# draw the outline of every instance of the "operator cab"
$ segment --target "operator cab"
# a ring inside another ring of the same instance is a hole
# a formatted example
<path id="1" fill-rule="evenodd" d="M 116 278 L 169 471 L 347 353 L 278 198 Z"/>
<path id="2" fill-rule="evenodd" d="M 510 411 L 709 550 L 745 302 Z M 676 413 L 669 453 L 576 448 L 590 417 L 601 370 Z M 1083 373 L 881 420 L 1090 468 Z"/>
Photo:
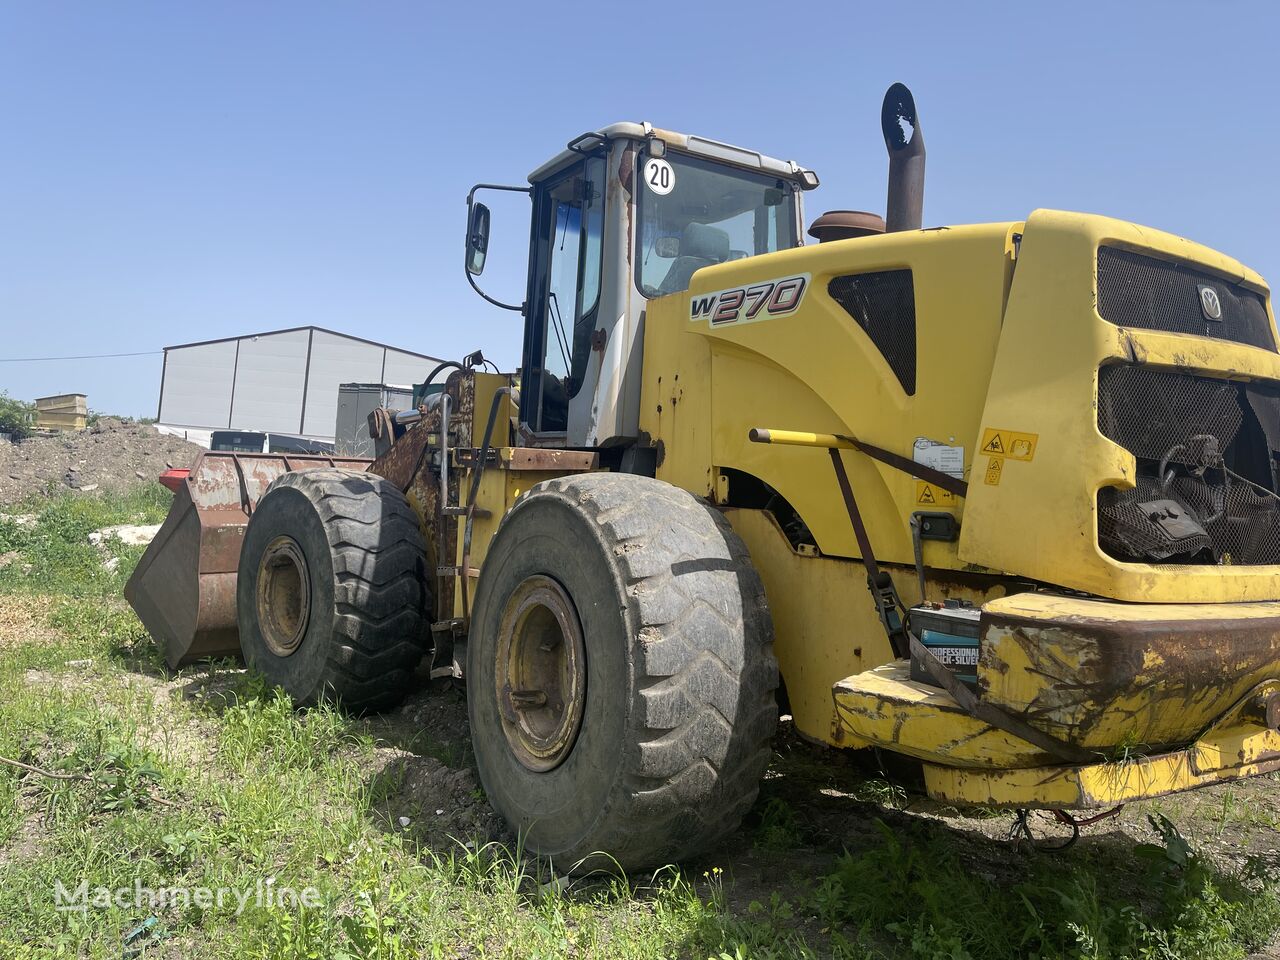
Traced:
<path id="1" fill-rule="evenodd" d="M 637 440 L 644 316 L 648 300 L 687 291 L 694 272 L 703 267 L 801 245 L 802 192 L 819 184 L 816 175 L 798 165 L 718 142 L 633 123 L 619 123 L 579 136 L 559 155 L 529 175 L 530 188 L 477 185 L 468 197 L 467 276 L 473 287 L 490 303 L 521 312 L 525 318 L 520 402 L 521 442 L 528 445 L 585 447 L 625 446 Z M 490 212 L 474 195 L 486 189 L 526 192 L 532 201 L 527 290 L 523 304 L 504 304 L 485 294 L 476 283 L 487 252 Z"/>

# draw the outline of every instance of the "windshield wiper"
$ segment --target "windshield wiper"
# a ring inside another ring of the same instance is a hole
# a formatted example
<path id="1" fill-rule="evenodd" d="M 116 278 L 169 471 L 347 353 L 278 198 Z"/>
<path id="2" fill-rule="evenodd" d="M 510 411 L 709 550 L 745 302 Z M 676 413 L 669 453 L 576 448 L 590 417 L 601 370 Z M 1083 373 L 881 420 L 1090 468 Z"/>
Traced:
<path id="1" fill-rule="evenodd" d="M 549 315 L 553 323 L 553 329 L 556 335 L 557 344 L 561 354 L 567 376 L 570 367 L 568 343 L 563 324 L 557 296 L 552 290 L 549 294 Z"/>

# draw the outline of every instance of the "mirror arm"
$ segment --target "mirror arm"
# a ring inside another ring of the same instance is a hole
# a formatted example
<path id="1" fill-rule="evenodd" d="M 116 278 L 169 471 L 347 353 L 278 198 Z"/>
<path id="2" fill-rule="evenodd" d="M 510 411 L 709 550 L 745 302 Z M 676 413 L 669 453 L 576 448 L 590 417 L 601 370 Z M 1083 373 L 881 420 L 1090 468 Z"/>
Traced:
<path id="1" fill-rule="evenodd" d="M 523 193 L 532 197 L 532 187 L 481 183 L 472 187 L 467 196 L 467 207 L 468 231 L 470 227 L 476 192 L 483 189 Z M 464 271 L 468 281 L 476 293 L 488 302 L 500 308 L 524 313 L 526 304 L 513 305 L 497 300 L 489 295 L 479 287 L 469 269 L 467 269 L 470 249 L 468 236 L 464 258 Z"/>

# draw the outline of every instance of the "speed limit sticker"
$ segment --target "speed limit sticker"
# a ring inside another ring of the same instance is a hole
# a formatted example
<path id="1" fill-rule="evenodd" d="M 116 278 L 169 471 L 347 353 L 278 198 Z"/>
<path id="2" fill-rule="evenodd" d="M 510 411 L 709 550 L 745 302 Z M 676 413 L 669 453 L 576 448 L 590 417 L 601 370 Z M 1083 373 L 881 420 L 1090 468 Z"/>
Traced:
<path id="1" fill-rule="evenodd" d="M 642 173 L 644 181 L 649 190 L 659 195 L 669 195 L 675 186 L 675 175 L 674 170 L 669 162 L 662 158 L 650 158 L 645 162 Z"/>

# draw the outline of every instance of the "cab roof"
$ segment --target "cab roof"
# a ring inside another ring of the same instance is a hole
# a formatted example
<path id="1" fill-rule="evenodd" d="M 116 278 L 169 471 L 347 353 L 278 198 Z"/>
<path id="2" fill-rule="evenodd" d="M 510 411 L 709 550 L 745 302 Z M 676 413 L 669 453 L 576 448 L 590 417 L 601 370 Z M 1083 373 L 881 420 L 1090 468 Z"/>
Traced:
<path id="1" fill-rule="evenodd" d="M 647 122 L 636 123 L 623 121 L 584 133 L 570 141 L 565 150 L 530 173 L 528 179 L 530 183 L 540 182 L 580 158 L 582 154 L 611 140 L 626 139 L 641 141 L 656 139 L 664 141 L 671 148 L 708 159 L 797 181 L 803 190 L 817 186 L 816 175 L 792 161 L 779 160 L 748 149 L 693 135 L 688 135 L 656 127 Z M 812 181 L 804 177 L 805 172 L 809 174 Z"/>

